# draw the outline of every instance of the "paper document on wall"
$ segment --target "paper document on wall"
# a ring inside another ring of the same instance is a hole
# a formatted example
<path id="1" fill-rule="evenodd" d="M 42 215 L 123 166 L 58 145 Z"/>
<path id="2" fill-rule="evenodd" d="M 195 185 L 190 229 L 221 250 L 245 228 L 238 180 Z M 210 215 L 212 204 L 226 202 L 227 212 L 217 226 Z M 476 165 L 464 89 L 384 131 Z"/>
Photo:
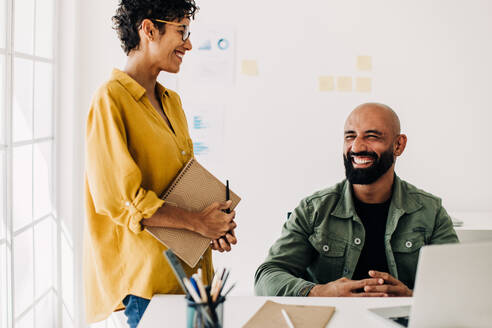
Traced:
<path id="1" fill-rule="evenodd" d="M 234 84 L 234 62 L 235 64 L 234 51 L 235 42 L 234 31 L 231 27 L 198 25 L 194 27 L 191 37 L 193 44 L 193 51 L 187 53 L 183 63 L 182 72 L 179 79 L 186 83 L 191 83 L 194 85 L 230 86 Z"/>
<path id="2" fill-rule="evenodd" d="M 216 172 L 220 172 L 224 162 L 224 154 L 228 153 L 224 150 L 224 131 L 225 109 L 223 105 L 215 104 L 217 105 L 190 105 L 186 107 L 186 114 L 191 138 L 193 142 L 194 154 L 196 158 L 203 166 L 211 168 Z"/>

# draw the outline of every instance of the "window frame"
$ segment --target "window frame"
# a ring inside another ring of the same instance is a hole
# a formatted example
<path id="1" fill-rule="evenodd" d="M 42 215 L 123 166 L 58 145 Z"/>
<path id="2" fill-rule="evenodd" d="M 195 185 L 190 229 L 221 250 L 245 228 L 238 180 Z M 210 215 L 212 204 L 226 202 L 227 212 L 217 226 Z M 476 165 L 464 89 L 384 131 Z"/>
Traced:
<path id="1" fill-rule="evenodd" d="M 6 244 L 5 253 L 6 267 L 1 269 L 6 271 L 6 284 L 7 288 L 5 310 L 7 315 L 0 319 L 0 327 L 15 327 L 17 322 L 32 311 L 33 319 L 33 327 L 36 327 L 36 306 L 45 299 L 47 295 L 51 294 L 52 322 L 58 327 L 61 322 L 61 310 L 62 299 L 60 266 L 61 260 L 60 253 L 61 223 L 56 211 L 57 192 L 56 187 L 56 119 L 58 108 L 56 98 L 56 90 L 58 73 L 57 56 L 56 50 L 58 45 L 56 37 L 58 28 L 57 13 L 59 4 L 57 0 L 52 0 L 52 44 L 51 59 L 36 55 L 36 43 L 37 5 L 42 0 L 33 0 L 33 45 L 32 54 L 27 54 L 15 51 L 14 46 L 15 13 L 14 8 L 16 0 L 6 0 L 5 29 L 5 48 L 0 47 L 0 55 L 4 56 L 5 65 L 4 88 L 0 92 L 4 92 L 4 103 L 0 130 L 3 135 L 0 141 L 0 152 L 4 155 L 0 158 L 3 162 L 2 171 L 3 183 L 1 184 L 3 201 L 2 223 L 5 233 L 4 239 L 0 235 L 0 245 Z M 23 58 L 32 62 L 33 72 L 33 82 L 31 87 L 32 97 L 32 122 L 31 129 L 32 135 L 30 139 L 13 142 L 13 130 L 14 64 L 15 58 Z M 31 172 L 33 176 L 31 182 L 32 206 L 30 223 L 14 231 L 13 218 L 13 154 L 16 147 L 31 145 Z M 16 255 L 14 251 L 15 245 L 15 237 L 27 230 L 31 230 L 32 234 L 33 270 L 33 290 L 29 305 L 25 310 L 16 317 L 14 287 L 15 289 L 14 262 Z M 35 95 L 36 87 L 35 78 L 37 62 L 48 63 L 51 67 L 51 116 L 49 120 L 51 124 L 51 136 L 36 138 Z M 48 171 L 50 172 L 49 191 L 51 198 L 51 212 L 34 218 L 34 186 L 35 182 L 34 171 L 36 145 L 47 144 L 50 149 L 50 155 Z M 51 255 L 53 267 L 51 269 L 51 286 L 37 295 L 36 284 L 36 227 L 42 223 L 50 220 L 51 234 Z"/>

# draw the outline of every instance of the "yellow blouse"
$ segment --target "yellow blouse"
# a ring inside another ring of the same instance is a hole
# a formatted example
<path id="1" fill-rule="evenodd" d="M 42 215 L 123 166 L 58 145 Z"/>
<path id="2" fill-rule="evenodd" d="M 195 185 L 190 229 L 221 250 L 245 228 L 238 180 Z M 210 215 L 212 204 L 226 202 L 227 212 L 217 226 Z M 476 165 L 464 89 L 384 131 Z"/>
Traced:
<path id="1" fill-rule="evenodd" d="M 156 293 L 172 294 L 183 293 L 162 252 L 167 249 L 142 228 L 140 221 L 153 215 L 164 202 L 158 196 L 163 192 L 187 161 L 193 157 L 193 147 L 179 95 L 161 85 L 157 85 L 163 107 L 175 132 L 175 135 L 165 121 L 151 104 L 143 87 L 122 71 L 114 69 L 110 79 L 95 94 L 88 117 L 86 135 L 86 172 L 85 187 L 86 221 L 84 237 L 84 278 L 87 322 L 95 322 L 105 319 L 114 311 L 124 308 L 122 301 L 125 296 L 130 294 L 149 299 Z M 189 276 L 201 266 L 208 284 L 213 272 L 210 247 L 195 269 L 182 264 Z"/>

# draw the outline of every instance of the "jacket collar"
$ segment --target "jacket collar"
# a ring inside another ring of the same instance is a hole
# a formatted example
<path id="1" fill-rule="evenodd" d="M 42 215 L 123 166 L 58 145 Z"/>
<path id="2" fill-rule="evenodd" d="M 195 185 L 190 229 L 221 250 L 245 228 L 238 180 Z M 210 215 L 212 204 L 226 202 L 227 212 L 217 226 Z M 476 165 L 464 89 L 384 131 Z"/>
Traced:
<path id="1" fill-rule="evenodd" d="M 422 206 L 413 194 L 407 192 L 406 187 L 402 180 L 395 174 L 392 196 L 391 205 L 396 211 L 409 214 L 419 210 Z M 335 208 L 331 214 L 336 217 L 348 219 L 349 218 L 354 218 L 356 215 L 351 184 L 346 180 L 345 180 L 340 198 Z"/>
<path id="2" fill-rule="evenodd" d="M 409 193 L 407 189 L 407 185 L 395 174 L 392 199 L 392 204 L 395 209 L 399 209 L 408 214 L 415 212 L 424 206 L 419 202 L 417 198 L 413 193 Z"/>

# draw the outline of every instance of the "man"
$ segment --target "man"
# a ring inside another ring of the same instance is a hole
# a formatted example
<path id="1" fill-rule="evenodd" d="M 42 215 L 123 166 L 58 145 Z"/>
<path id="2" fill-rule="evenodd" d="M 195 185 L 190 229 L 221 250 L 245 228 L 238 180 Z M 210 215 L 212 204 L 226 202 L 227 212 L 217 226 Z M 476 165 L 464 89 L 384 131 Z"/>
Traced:
<path id="1" fill-rule="evenodd" d="M 257 295 L 303 296 L 412 296 L 419 251 L 423 245 L 430 244 L 457 243 L 458 239 L 449 216 L 442 206 L 440 199 L 415 187 L 399 178 L 394 171 L 396 158 L 402 154 L 408 138 L 400 132 L 400 122 L 394 111 L 384 104 L 368 103 L 359 106 L 347 118 L 344 131 L 344 161 L 347 179 L 333 187 L 317 192 L 303 200 L 284 225 L 281 236 L 271 248 L 267 259 L 258 269 L 255 275 L 255 290 Z"/>

